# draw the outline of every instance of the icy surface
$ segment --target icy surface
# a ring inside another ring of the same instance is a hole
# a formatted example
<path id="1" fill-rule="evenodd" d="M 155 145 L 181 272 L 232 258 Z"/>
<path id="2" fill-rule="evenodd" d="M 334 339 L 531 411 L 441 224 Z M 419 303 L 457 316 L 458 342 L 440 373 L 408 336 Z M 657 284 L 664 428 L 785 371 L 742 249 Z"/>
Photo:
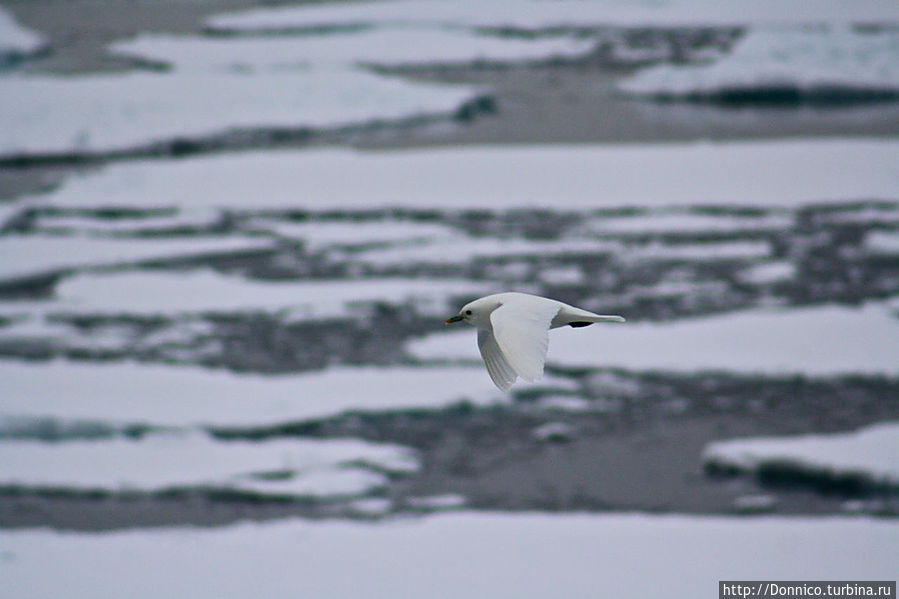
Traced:
<path id="1" fill-rule="evenodd" d="M 68 180 L 60 189 L 39 199 L 40 203 L 64 207 L 130 206 L 144 208 L 239 208 L 349 209 L 387 207 L 499 210 L 520 207 L 551 207 L 557 210 L 631 206 L 735 205 L 792 207 L 810 201 L 899 197 L 899 180 L 894 171 L 899 142 L 892 140 L 831 139 L 816 140 L 611 146 L 584 146 L 488 147 L 371 153 L 346 150 L 314 150 L 306 152 L 261 152 L 238 156 L 219 156 L 176 161 L 143 162 L 112 166 L 96 174 Z M 684 177 L 685 172 L 702 172 L 702 176 Z"/>
<path id="2" fill-rule="evenodd" d="M 867 235 L 865 242 L 868 249 L 874 253 L 886 255 L 899 255 L 899 231 L 885 232 L 873 231 Z"/>
<path id="3" fill-rule="evenodd" d="M 745 471 L 751 471 L 765 462 L 786 462 L 811 469 L 821 469 L 836 473 L 859 473 L 867 475 L 876 480 L 899 485 L 899 423 L 892 422 L 874 425 L 855 432 L 847 433 L 728 440 L 709 444 L 703 452 L 703 460 L 725 466 L 732 466 Z"/>
<path id="4" fill-rule="evenodd" d="M 208 38 L 143 35 L 135 39 L 116 43 L 111 46 L 112 51 L 146 60 L 162 62 L 183 69 L 209 69 L 256 71 L 296 69 L 306 67 L 342 67 L 354 64 L 388 66 L 467 63 L 475 61 L 516 61 L 537 60 L 583 54 L 592 47 L 592 41 L 562 37 L 547 39 L 522 39 L 484 35 L 467 30 L 431 28 L 420 29 L 392 28 L 332 33 L 325 35 L 271 38 Z"/>
<path id="5" fill-rule="evenodd" d="M 386 483 L 386 477 L 358 468 L 336 475 L 347 463 L 361 461 L 389 471 L 408 471 L 417 469 L 417 460 L 410 450 L 394 445 L 381 445 L 353 439 L 310 440 L 302 439 L 261 441 L 217 441 L 200 432 L 152 433 L 138 440 L 126 439 L 71 441 L 60 443 L 26 442 L 0 442 L 0 485 L 115 491 L 158 491 L 173 488 L 243 488 L 262 493 L 311 495 L 316 496 L 361 494 Z M 319 474 L 318 485 L 302 480 L 306 473 Z M 327 477 L 321 476 L 322 471 L 330 471 Z"/>
<path id="6" fill-rule="evenodd" d="M 493 1 L 462 0 L 443 2 L 436 0 L 400 0 L 381 2 L 366 2 L 260 9 L 211 17 L 206 22 L 206 27 L 215 30 L 250 32 L 307 29 L 368 25 L 409 25 L 438 24 L 475 27 L 537 29 L 555 27 L 615 24 L 630 25 L 671 24 L 690 24 L 701 25 L 791 21 L 796 22 L 810 22 L 899 21 L 899 8 L 890 0 L 858 0 L 850 3 L 821 0 L 807 1 L 792 7 L 787 16 L 782 3 L 777 0 L 758 0 L 748 3 L 737 0 L 721 0 L 714 2 L 691 0 L 617 0 L 613 2 L 566 0 L 550 2 L 537 0 Z"/>
<path id="7" fill-rule="evenodd" d="M 751 266 L 739 274 L 740 280 L 752 284 L 770 284 L 792 280 L 796 275 L 797 269 L 795 265 L 787 261 L 773 261 Z"/>
<path id="8" fill-rule="evenodd" d="M 45 42 L 41 35 L 19 24 L 7 10 L 0 8 L 0 67 L 4 61 L 24 56 L 38 52 L 45 46 Z"/>
<path id="9" fill-rule="evenodd" d="M 67 269 L 131 264 L 144 261 L 238 253 L 267 249 L 273 246 L 271 240 L 223 236 L 175 238 L 163 239 L 145 238 L 117 239 L 76 236 L 29 235 L 0 236 L 0 280 L 39 275 Z"/>
<path id="10" fill-rule="evenodd" d="M 378 220 L 369 222 L 349 221 L 338 221 L 292 222 L 281 219 L 260 219 L 251 221 L 250 226 L 264 232 L 272 232 L 280 238 L 302 242 L 305 250 L 312 252 L 319 251 L 335 246 L 346 248 L 362 248 L 374 246 L 412 245 L 459 236 L 452 227 L 442 224 L 405 221 L 390 221 Z"/>
<path id="11" fill-rule="evenodd" d="M 591 220 L 577 232 L 587 232 L 604 236 L 641 236 L 678 233 L 710 234 L 740 231 L 774 231 L 792 226 L 792 219 L 786 215 L 767 215 L 763 217 L 754 217 L 713 214 L 704 214 L 679 210 L 659 210 L 652 213 L 602 219 Z"/>
<path id="12" fill-rule="evenodd" d="M 892 30 L 880 32 L 858 32 L 849 28 L 806 28 L 769 27 L 752 30 L 728 53 L 711 65 L 689 66 L 665 64 L 648 68 L 619 85 L 623 91 L 633 94 L 675 98 L 679 97 L 708 96 L 716 93 L 764 89 L 795 89 L 807 93 L 849 90 L 899 93 L 899 32 Z"/>
<path id="13" fill-rule="evenodd" d="M 895 556 L 899 550 L 899 525 L 895 521 L 854 518 L 774 518 L 731 519 L 657 515 L 587 515 L 452 513 L 418 519 L 379 523 L 292 520 L 263 523 L 243 523 L 217 529 L 167 529 L 94 534 L 53 532 L 46 530 L 5 531 L 0 540 L 0 594 L 28 599 L 66 597 L 157 599 L 161 597 L 316 597 L 324 599 L 363 595 L 372 599 L 404 597 L 482 597 L 501 598 L 552 597 L 595 597 L 600 586 L 604 594 L 638 599 L 708 596 L 721 580 L 794 580 L 798 572 L 812 580 L 892 580 L 895 576 Z"/>
<path id="14" fill-rule="evenodd" d="M 649 322 L 599 326 L 582 329 L 561 328 L 551 334 L 547 364 L 642 370 L 686 371 L 721 370 L 744 373 L 801 374 L 813 376 L 830 376 L 855 373 L 896 375 L 899 370 L 899 322 L 884 305 L 872 303 L 859 308 L 828 306 L 774 310 L 762 309 L 660 323 Z M 473 330 L 447 334 L 435 334 L 409 344 L 409 352 L 422 359 L 479 359 Z"/>
<path id="15" fill-rule="evenodd" d="M 258 281 L 207 271 L 172 272 L 136 271 L 125 273 L 103 273 L 78 275 L 65 280 L 57 286 L 57 301 L 45 304 L 46 310 L 80 313 L 112 313 L 154 315 L 250 310 L 271 311 L 290 310 L 291 320 L 339 318 L 353 315 L 352 307 L 380 301 L 390 301 L 418 306 L 426 312 L 443 315 L 447 308 L 447 299 L 453 294 L 474 294 L 487 288 L 482 284 L 457 279 L 424 279 L 404 278 L 348 280 Z"/>
<path id="16" fill-rule="evenodd" d="M 0 78 L 0 154 L 103 152 L 128 149 L 158 142 L 204 137 L 240 129 L 277 128 L 329 128 L 381 119 L 398 119 L 450 113 L 477 94 L 474 88 L 409 82 L 352 68 L 338 68 L 326 70 L 272 71 L 252 74 L 191 70 L 157 73 L 100 74 L 61 78 L 14 76 Z"/>
<path id="17" fill-rule="evenodd" d="M 331 417 L 345 412 L 411 409 L 440 409 L 461 401 L 479 405 L 508 402 L 508 398 L 496 390 L 482 367 L 334 367 L 322 371 L 287 375 L 263 375 L 197 368 L 126 363 L 88 364 L 57 361 L 47 364 L 2 361 L 0 365 L 3 391 L 0 401 L 0 423 L 12 424 L 38 418 L 49 418 L 60 421 L 79 421 L 183 427 L 193 425 L 228 427 L 272 426 L 280 423 Z"/>

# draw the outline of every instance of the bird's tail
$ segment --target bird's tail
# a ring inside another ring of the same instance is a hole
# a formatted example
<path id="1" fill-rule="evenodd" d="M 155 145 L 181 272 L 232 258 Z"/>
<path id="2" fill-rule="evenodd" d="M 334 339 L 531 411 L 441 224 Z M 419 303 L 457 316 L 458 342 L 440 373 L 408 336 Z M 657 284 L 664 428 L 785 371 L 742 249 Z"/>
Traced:
<path id="1" fill-rule="evenodd" d="M 626 320 L 623 316 L 617 315 L 598 315 L 595 314 L 583 319 L 593 323 L 606 322 L 626 322 Z"/>

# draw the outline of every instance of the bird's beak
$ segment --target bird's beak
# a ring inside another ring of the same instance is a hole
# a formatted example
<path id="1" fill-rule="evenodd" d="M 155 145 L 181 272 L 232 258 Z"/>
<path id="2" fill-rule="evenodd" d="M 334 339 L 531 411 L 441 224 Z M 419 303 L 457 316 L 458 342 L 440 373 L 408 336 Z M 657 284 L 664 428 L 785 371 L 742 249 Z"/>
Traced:
<path id="1" fill-rule="evenodd" d="M 448 325 L 453 323 L 458 322 L 463 320 L 463 318 L 460 314 L 455 316 L 451 317 L 445 321 L 445 324 Z"/>

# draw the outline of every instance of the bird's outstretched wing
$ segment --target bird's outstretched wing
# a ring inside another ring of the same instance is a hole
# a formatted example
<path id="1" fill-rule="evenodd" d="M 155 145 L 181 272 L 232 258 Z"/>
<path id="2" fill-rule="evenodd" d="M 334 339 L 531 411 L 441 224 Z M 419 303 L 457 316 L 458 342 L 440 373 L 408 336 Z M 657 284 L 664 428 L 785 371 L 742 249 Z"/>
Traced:
<path id="1" fill-rule="evenodd" d="M 508 391 L 517 378 L 517 373 L 512 368 L 506 360 L 493 335 L 489 330 L 478 329 L 478 344 L 480 352 L 491 378 L 497 387 L 503 391 Z"/>
<path id="2" fill-rule="evenodd" d="M 513 371 L 526 380 L 533 381 L 542 377 L 548 345 L 548 332 L 552 320 L 561 308 L 560 303 L 540 298 L 533 298 L 542 301 L 509 301 L 493 311 L 490 317 L 493 330 L 493 336 L 506 361 Z"/>

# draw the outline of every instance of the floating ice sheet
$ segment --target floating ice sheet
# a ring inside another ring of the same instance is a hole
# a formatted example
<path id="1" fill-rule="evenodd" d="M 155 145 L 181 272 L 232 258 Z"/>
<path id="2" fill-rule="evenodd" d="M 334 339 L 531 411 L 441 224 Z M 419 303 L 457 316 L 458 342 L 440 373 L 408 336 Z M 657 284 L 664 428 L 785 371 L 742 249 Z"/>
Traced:
<path id="1" fill-rule="evenodd" d="M 175 238 L 142 238 L 120 239 L 89 237 L 77 235 L 67 236 L 41 235 L 0 235 L 0 280 L 20 278 L 76 268 L 123 265 L 146 261 L 250 252 L 264 250 L 273 246 L 270 240 L 225 235 Z"/>
<path id="2" fill-rule="evenodd" d="M 35 32 L 20 25 L 6 9 L 0 8 L 0 68 L 4 62 L 13 60 L 36 53 L 43 49 L 46 43 L 42 36 Z"/>
<path id="3" fill-rule="evenodd" d="M 535 597 L 595 598 L 599 588 L 603 595 L 645 599 L 664 597 L 703 597 L 715 592 L 717 580 L 795 580 L 798 571 L 809 580 L 894 580 L 899 537 L 899 523 L 886 519 L 842 518 L 738 518 L 624 514 L 563 514 L 453 513 L 424 518 L 375 523 L 296 520 L 239 524 L 217 529 L 193 528 L 125 531 L 101 534 L 65 533 L 43 530 L 5 530 L 0 545 L 5 558 L 0 564 L 0 593 L 25 599 L 42 597 L 143 598 L 176 597 L 291 598 L 304 595 L 324 599 L 364 596 L 372 599 L 406 597 L 490 597 L 496 599 Z"/>
<path id="4" fill-rule="evenodd" d="M 395 207 L 456 210 L 469 208 L 495 210 L 529 207 L 563 210 L 635 206 L 717 205 L 794 207 L 808 201 L 884 198 L 899 199 L 899 181 L 894 173 L 899 140 L 826 139 L 812 140 L 597 146 L 490 147 L 381 152 L 341 150 L 286 151 L 114 165 L 95 174 L 67 180 L 60 189 L 34 202 L 57 206 L 91 208 L 106 206 L 185 209 L 190 208 L 344 210 Z M 703 173 L 685 178 L 683 173 Z"/>
<path id="5" fill-rule="evenodd" d="M 193 140 L 240 130 L 271 129 L 331 128 L 374 121 L 434 116 L 449 116 L 479 93 L 471 87 L 410 82 L 351 68 L 313 69 L 251 73 L 206 71 L 142 72 L 86 75 L 73 77 L 9 76 L 0 78 L 0 155 L 103 152 L 132 149 L 175 140 Z"/>
<path id="6" fill-rule="evenodd" d="M 407 25 L 438 24 L 475 27 L 538 29 L 557 27 L 585 27 L 599 25 L 686 25 L 740 24 L 762 22 L 810 22 L 899 21 L 899 8 L 890 0 L 859 0 L 849 3 L 820 0 L 807 1 L 786 11 L 779 0 L 758 0 L 748 3 L 737 0 L 706 2 L 695 0 L 618 0 L 613 2 L 570 0 L 548 2 L 537 0 L 494 0 L 486 2 L 475 0 L 444 2 L 437 0 L 397 0 L 381 2 L 335 3 L 294 7 L 265 8 L 214 16 L 206 20 L 206 27 L 212 30 L 244 33 L 360 26 L 365 25 Z"/>
<path id="7" fill-rule="evenodd" d="M 892 422 L 874 425 L 855 432 L 844 433 L 739 439 L 715 442 L 708 445 L 703 453 L 703 459 L 706 463 L 713 462 L 718 465 L 750 472 L 767 463 L 788 463 L 800 468 L 829 471 L 836 475 L 843 473 L 861 474 L 868 476 L 873 480 L 899 485 L 899 423 Z"/>
<path id="8" fill-rule="evenodd" d="M 639 370 L 687 371 L 718 370 L 738 373 L 795 374 L 822 376 L 853 374 L 884 374 L 894 376 L 899 372 L 899 321 L 884 304 L 871 303 L 859 308 L 826 306 L 773 310 L 761 309 L 659 323 L 646 322 L 596 326 L 585 329 L 564 328 L 551 332 L 548 364 Z M 473 331 L 431 335 L 409 344 L 409 350 L 414 356 L 424 359 L 479 359 Z M 600 306 L 584 306 L 600 312 Z"/>
<path id="9" fill-rule="evenodd" d="M 400 246 L 415 247 L 422 243 L 461 237 L 459 233 L 453 228 L 445 224 L 380 219 L 369 221 L 343 220 L 339 221 L 317 221 L 294 222 L 281 219 L 260 218 L 251 222 L 248 227 L 273 234 L 280 238 L 302 242 L 305 250 L 313 252 L 336 246 L 345 248 L 386 247 Z"/>
<path id="10" fill-rule="evenodd" d="M 591 40 L 575 39 L 569 36 L 546 39 L 526 39 L 485 35 L 470 30 L 431 28 L 391 28 L 360 30 L 309 36 L 264 38 L 220 38 L 181 37 L 144 34 L 132 40 L 114 43 L 110 48 L 113 52 L 173 65 L 180 69 L 211 69 L 248 71 L 296 69 L 313 66 L 320 68 L 327 65 L 341 67 L 357 64 L 385 66 L 468 63 L 477 61 L 512 62 L 577 56 L 588 51 L 594 45 Z"/>
<path id="11" fill-rule="evenodd" d="M 729 53 L 710 65 L 688 66 L 667 64 L 650 67 L 620 84 L 620 89 L 631 94 L 664 98 L 713 99 L 716 95 L 769 90 L 792 90 L 810 96 L 841 93 L 899 93 L 899 34 L 896 30 L 860 32 L 849 28 L 791 28 L 782 26 L 753 29 Z"/>
<path id="12" fill-rule="evenodd" d="M 140 439 L 81 440 L 53 443 L 30 441 L 0 442 L 0 485 L 82 490 L 129 491 L 151 492 L 174 488 L 216 488 L 245 489 L 279 495 L 301 494 L 311 496 L 358 495 L 385 484 L 386 478 L 369 470 L 357 468 L 340 473 L 346 464 L 362 462 L 387 471 L 409 472 L 417 469 L 417 459 L 412 451 L 400 446 L 373 443 L 352 439 L 285 439 L 256 442 L 242 441 L 217 441 L 200 432 L 152 433 Z M 313 474 L 317 477 L 303 482 L 305 474 Z"/>
<path id="13" fill-rule="evenodd" d="M 336 367 L 321 371 L 287 375 L 262 375 L 196 368 L 120 363 L 94 364 L 61 362 L 31 363 L 0 361 L 0 377 L 3 381 L 3 392 L 0 398 L 0 421 L 46 418 L 64 421 L 104 422 L 116 425 L 139 424 L 170 426 L 263 427 L 283 423 L 331 417 L 347 411 L 373 411 L 415 409 L 440 409 L 464 400 L 478 406 L 505 402 L 509 399 L 497 391 L 481 367 Z"/>
<path id="14" fill-rule="evenodd" d="M 448 308 L 448 300 L 458 295 L 474 295 L 487 289 L 484 284 L 454 279 L 377 278 L 354 280 L 313 280 L 259 281 L 231 275 L 224 275 L 210 270 L 180 271 L 147 271 L 81 274 L 66 279 L 57 286 L 56 300 L 41 305 L 44 312 L 150 315 L 168 315 L 241 311 L 282 312 L 290 320 L 339 318 L 348 317 L 365 304 L 380 302 L 414 305 L 422 312 L 442 315 Z"/>

